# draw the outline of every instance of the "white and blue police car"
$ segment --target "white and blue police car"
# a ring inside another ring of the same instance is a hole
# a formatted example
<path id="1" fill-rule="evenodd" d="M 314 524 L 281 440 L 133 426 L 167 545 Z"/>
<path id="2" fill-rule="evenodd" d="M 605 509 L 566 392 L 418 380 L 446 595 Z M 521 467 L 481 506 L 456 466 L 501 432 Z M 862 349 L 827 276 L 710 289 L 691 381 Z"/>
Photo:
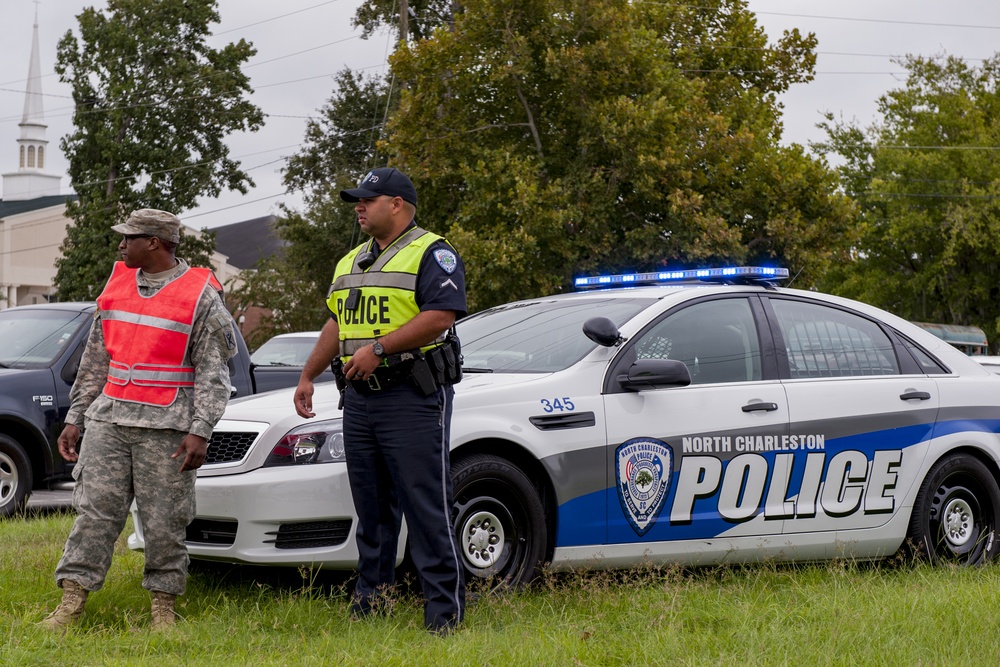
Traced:
<path id="1" fill-rule="evenodd" d="M 878 559 L 904 548 L 938 563 L 980 564 L 994 557 L 1000 504 L 1000 379 L 950 345 L 900 318 L 856 301 L 777 286 L 788 271 L 771 268 L 733 268 L 580 278 L 575 293 L 520 301 L 488 309 L 459 322 L 465 377 L 456 388 L 452 435 L 455 531 L 469 575 L 525 583 L 543 568 L 618 568 L 643 563 L 709 564 L 761 560 Z M 315 420 L 303 420 L 292 409 L 292 389 L 232 401 L 216 431 L 196 485 L 198 514 L 187 533 L 192 558 L 260 564 L 353 569 L 358 557 L 353 537 L 356 519 L 346 475 L 337 389 L 330 383 L 317 385 Z M 130 546 L 142 549 L 142 526 L 137 516 Z"/>

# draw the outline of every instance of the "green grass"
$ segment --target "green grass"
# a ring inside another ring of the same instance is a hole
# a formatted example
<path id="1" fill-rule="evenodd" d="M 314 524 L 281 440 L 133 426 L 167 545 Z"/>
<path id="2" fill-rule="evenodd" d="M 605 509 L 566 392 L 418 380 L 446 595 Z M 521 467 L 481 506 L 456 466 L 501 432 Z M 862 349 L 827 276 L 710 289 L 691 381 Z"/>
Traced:
<path id="1" fill-rule="evenodd" d="M 5 665 L 367 665 L 746 665 L 1000 665 L 1000 565 L 974 569 L 936 568 L 917 563 L 869 565 L 845 561 L 799 566 L 773 564 L 695 569 L 645 567 L 623 572 L 597 572 L 548 575 L 531 590 L 501 595 L 484 594 L 470 605 L 463 629 L 442 639 L 423 632 L 420 601 L 413 596 L 401 595 L 391 616 L 354 624 L 347 619 L 347 582 L 341 577 L 231 566 L 198 567 L 192 572 L 188 593 L 177 604 L 184 620 L 176 630 L 154 635 L 148 631 L 149 596 L 141 587 L 142 555 L 129 552 L 121 539 L 105 588 L 91 595 L 83 622 L 63 637 L 34 626 L 60 599 L 52 576 L 73 516 L 59 514 L 0 522 L 0 634 L 0 664 Z"/>

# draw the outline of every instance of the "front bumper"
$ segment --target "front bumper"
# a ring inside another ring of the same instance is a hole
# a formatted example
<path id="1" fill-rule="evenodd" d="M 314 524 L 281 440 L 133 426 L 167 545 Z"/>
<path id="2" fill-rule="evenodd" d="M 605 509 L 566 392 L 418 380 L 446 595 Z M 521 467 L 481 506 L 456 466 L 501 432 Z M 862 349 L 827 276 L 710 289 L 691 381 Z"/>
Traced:
<path id="1" fill-rule="evenodd" d="M 279 566 L 310 566 L 331 569 L 354 569 L 357 565 L 358 554 L 355 541 L 357 519 L 350 490 L 345 462 L 262 468 L 243 473 L 198 478 L 196 485 L 197 516 L 188 529 L 187 545 L 190 557 L 198 559 Z M 142 522 L 137 509 L 133 503 L 134 533 L 128 537 L 128 547 L 141 551 L 144 547 Z"/>

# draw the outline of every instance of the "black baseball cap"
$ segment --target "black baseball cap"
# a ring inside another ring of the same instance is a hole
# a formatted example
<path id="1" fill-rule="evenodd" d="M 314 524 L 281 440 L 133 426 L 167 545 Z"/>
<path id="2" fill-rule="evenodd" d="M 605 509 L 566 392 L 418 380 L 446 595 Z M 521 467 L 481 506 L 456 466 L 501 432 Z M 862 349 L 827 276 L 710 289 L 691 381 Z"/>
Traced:
<path id="1" fill-rule="evenodd" d="M 343 190 L 340 193 L 342 199 L 348 202 L 356 202 L 362 198 L 371 198 L 384 195 L 394 197 L 398 196 L 415 206 L 417 205 L 417 196 L 415 188 L 409 177 L 397 169 L 393 168 L 378 168 L 369 171 L 356 188 Z"/>

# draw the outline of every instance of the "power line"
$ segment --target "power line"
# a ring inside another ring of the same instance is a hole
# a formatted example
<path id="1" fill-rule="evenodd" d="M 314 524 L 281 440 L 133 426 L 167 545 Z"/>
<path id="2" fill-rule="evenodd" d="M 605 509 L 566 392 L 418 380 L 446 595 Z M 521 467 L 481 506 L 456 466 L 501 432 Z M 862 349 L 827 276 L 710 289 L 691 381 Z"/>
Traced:
<path id="1" fill-rule="evenodd" d="M 870 18 L 819 15 L 779 12 L 767 11 L 755 11 L 747 8 L 748 12 L 755 15 L 761 15 L 828 20 L 834 20 L 854 22 L 863 22 L 931 27 L 938 27 L 1000 30 L 1000 26 L 995 26 L 971 24 L 962 24 L 914 21 L 890 19 L 876 19 Z M 714 11 L 719 13 L 724 9 L 716 6 L 707 6 L 661 2 L 654 0 L 635 0 L 636 4 L 645 4 L 676 8 Z"/>
<path id="2" fill-rule="evenodd" d="M 327 0 L 329 1 L 315 5 L 276 16 L 235 28 L 213 33 L 214 36 L 222 35 L 278 20 L 290 16 L 308 11 L 341 1 L 339 0 Z"/>
<path id="3" fill-rule="evenodd" d="M 876 196 L 896 198 L 930 198 L 953 199 L 1000 199 L 1000 195 L 980 195 L 958 194 L 936 193 L 892 193 L 868 190 L 857 193 L 847 193 L 857 198 L 859 195 L 870 196 Z"/>
<path id="4" fill-rule="evenodd" d="M 184 216 L 185 219 L 189 219 L 211 214 L 244 206 L 250 204 L 282 196 L 288 194 L 287 190 L 282 192 L 251 200 L 244 201 L 239 203 L 217 209 L 206 211 Z"/>

